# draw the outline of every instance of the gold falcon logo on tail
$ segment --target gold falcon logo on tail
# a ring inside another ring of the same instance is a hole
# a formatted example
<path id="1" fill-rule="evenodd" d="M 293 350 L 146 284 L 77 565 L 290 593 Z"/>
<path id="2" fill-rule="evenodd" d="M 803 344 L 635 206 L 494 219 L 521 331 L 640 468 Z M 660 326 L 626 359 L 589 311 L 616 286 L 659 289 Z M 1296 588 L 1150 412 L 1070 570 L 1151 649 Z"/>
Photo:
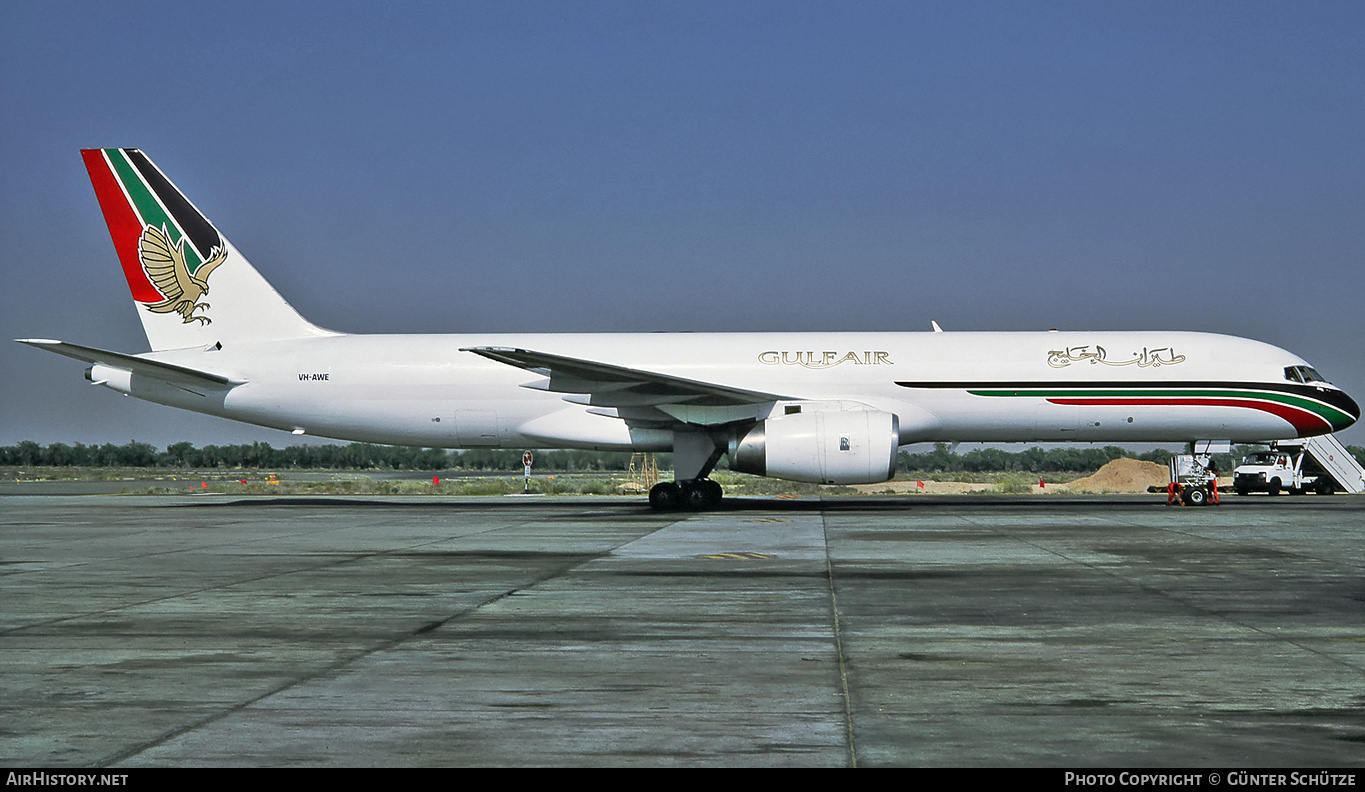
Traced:
<path id="1" fill-rule="evenodd" d="M 196 320 L 206 325 L 212 321 L 209 317 L 195 314 L 196 309 L 209 309 L 210 304 L 197 301 L 209 291 L 207 280 L 212 271 L 226 259 L 226 247 L 215 246 L 209 256 L 191 275 L 186 264 L 183 248 L 184 239 L 173 245 L 164 226 L 160 229 L 147 224 L 139 240 L 139 260 L 148 278 L 166 299 L 162 302 L 146 305 L 149 311 L 157 313 L 178 313 L 184 317 L 183 322 L 188 323 Z"/>

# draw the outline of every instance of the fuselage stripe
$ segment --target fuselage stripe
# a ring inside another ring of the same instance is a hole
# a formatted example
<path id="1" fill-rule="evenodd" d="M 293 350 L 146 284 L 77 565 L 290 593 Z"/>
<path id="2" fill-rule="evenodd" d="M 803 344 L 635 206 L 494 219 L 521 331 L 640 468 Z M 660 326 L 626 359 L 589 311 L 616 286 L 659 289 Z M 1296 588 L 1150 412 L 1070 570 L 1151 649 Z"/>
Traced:
<path id="1" fill-rule="evenodd" d="M 1347 412 L 1335 406 L 1314 400 L 1288 394 L 1271 392 L 1213 390 L 1199 391 L 1177 390 L 1128 390 L 1104 391 L 1043 390 L 1029 391 L 968 391 L 974 395 L 987 396 L 1029 396 L 1043 398 L 1060 403 L 1062 399 L 1073 399 L 1067 403 L 1190 404 L 1204 403 L 1220 399 L 1238 402 L 1240 406 L 1253 406 L 1260 402 L 1272 402 L 1314 414 L 1331 426 L 1342 424 L 1343 428 L 1353 422 L 1354 418 Z"/>
<path id="2" fill-rule="evenodd" d="M 1285 420 L 1301 432 L 1314 432 L 1331 431 L 1335 428 L 1327 418 L 1315 412 L 1280 402 L 1254 399 L 1226 398 L 1211 396 L 1188 396 L 1190 397 L 1116 398 L 1093 397 L 1083 398 L 1065 398 L 1047 397 L 1048 402 L 1061 405 L 1138 406 L 1203 406 L 1234 407 L 1256 409 L 1273 414 Z"/>
<path id="3" fill-rule="evenodd" d="M 1138 384 L 1127 382 L 966 382 L 922 383 L 898 382 L 903 388 L 962 389 L 973 395 L 987 397 L 1022 397 L 1041 398 L 1053 403 L 1074 405 L 1229 406 L 1261 410 L 1283 418 L 1299 429 L 1317 432 L 1343 429 L 1353 424 L 1359 417 L 1358 408 L 1353 400 L 1338 391 L 1308 385 L 1289 383 L 1227 383 L 1182 381 L 1164 383 Z"/>

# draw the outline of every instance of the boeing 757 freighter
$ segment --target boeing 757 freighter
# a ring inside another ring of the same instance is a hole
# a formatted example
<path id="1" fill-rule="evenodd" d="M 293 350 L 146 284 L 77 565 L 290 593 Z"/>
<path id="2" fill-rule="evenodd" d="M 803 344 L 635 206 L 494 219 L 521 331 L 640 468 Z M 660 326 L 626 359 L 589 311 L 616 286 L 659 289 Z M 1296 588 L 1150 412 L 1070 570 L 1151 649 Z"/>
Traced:
<path id="1" fill-rule="evenodd" d="M 1117 442 L 1267 441 L 1331 433 L 1352 425 L 1361 415 L 1357 403 L 1300 358 L 1280 348 L 1236 337 L 1192 332 L 959 332 L 877 333 L 350 335 L 317 327 L 301 317 L 141 151 L 115 148 L 81 152 L 152 350 L 133 355 L 53 340 L 23 339 L 27 344 L 87 362 L 90 382 L 149 401 L 282 430 L 354 441 L 446 448 L 570 448 L 674 452 L 675 481 L 657 484 L 648 496 L 655 509 L 714 507 L 723 493 L 707 476 L 724 455 L 733 470 L 803 482 L 876 483 L 893 477 L 900 445 L 922 442 L 1104 441 Z"/>

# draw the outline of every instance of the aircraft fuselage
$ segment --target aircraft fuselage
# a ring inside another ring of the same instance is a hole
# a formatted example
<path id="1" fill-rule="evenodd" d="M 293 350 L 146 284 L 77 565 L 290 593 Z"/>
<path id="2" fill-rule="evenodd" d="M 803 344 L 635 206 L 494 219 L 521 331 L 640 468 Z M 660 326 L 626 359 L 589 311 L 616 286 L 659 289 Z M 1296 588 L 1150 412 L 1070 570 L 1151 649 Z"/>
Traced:
<path id="1" fill-rule="evenodd" d="M 142 357 L 221 373 L 245 384 L 198 392 L 132 377 L 132 396 L 257 424 L 346 440 L 453 448 L 562 446 L 626 450 L 666 450 L 672 443 L 666 432 L 635 431 L 592 404 L 572 404 L 563 393 L 521 387 L 538 379 L 536 374 L 496 363 L 464 350 L 482 346 L 518 347 L 783 395 L 791 402 L 843 400 L 899 415 L 900 441 L 1009 442 L 1023 441 L 1180 442 L 1209 437 L 1236 442 L 1279 439 L 1333 431 L 1353 423 L 1360 410 L 1348 396 L 1327 383 L 1293 383 L 1285 372 L 1306 362 L 1272 345 L 1225 335 L 1159 332 L 742 333 L 391 335 L 347 335 L 152 353 Z"/>

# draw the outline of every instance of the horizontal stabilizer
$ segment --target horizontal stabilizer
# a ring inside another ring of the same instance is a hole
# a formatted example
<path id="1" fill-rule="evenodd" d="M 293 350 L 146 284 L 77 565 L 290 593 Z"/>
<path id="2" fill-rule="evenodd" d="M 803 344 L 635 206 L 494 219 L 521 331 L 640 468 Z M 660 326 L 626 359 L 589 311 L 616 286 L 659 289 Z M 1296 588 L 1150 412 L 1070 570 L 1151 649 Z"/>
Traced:
<path id="1" fill-rule="evenodd" d="M 232 387 L 243 384 L 244 380 L 233 379 L 216 374 L 127 354 L 48 339 L 15 339 L 20 343 L 86 362 L 124 369 L 141 375 L 179 385 L 205 387 Z"/>

